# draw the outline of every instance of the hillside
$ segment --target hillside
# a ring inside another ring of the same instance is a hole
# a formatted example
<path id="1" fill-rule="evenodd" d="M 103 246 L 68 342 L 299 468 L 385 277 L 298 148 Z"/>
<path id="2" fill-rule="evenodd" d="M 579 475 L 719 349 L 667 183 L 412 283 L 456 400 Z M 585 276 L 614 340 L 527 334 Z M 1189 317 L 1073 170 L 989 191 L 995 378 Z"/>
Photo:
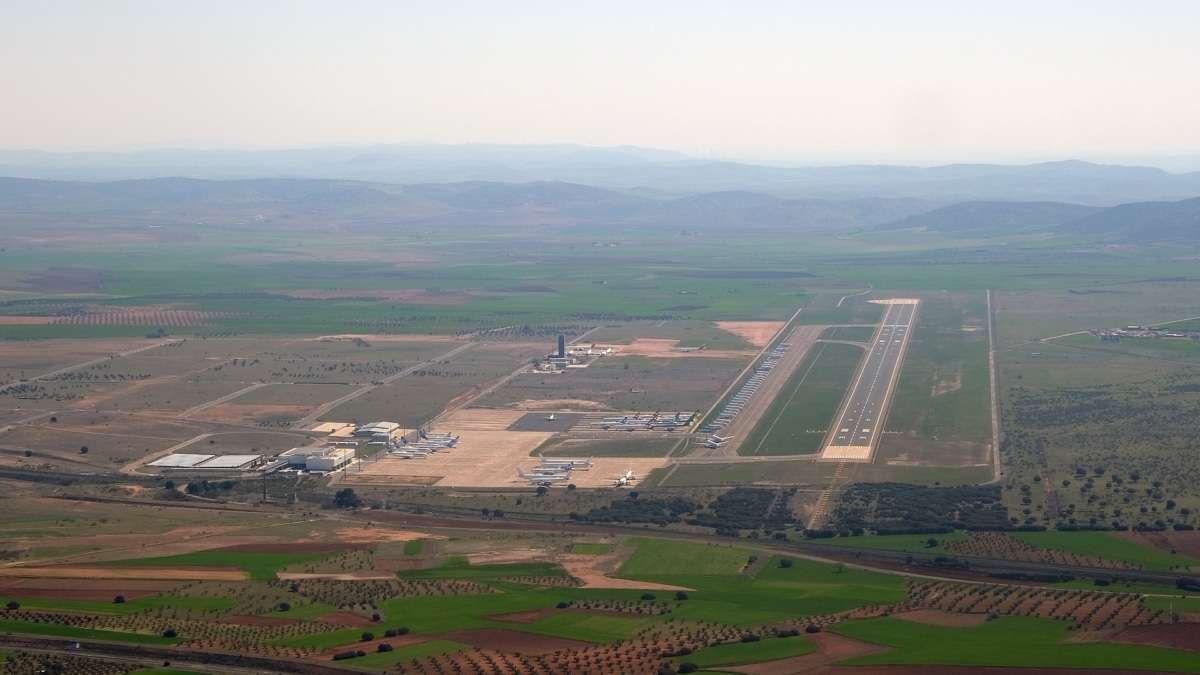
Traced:
<path id="1" fill-rule="evenodd" d="M 660 200 L 589 186 L 554 181 L 516 184 L 475 181 L 463 183 L 402 186 L 341 180 L 271 179 L 221 181 L 175 178 L 120 181 L 102 183 L 0 178 L 0 218 L 56 216 L 63 223 L 86 221 L 89 225 L 142 223 L 164 225 L 177 222 L 223 224 L 288 220 L 292 226 L 323 223 L 334 213 L 343 226 L 378 230 L 407 226 L 443 227 L 467 222 L 500 227 L 538 225 L 569 227 L 610 227 L 619 222 L 623 226 L 688 230 L 786 230 L 802 232 L 837 230 L 873 225 L 928 210 L 932 204 L 912 199 L 792 200 L 751 192 L 724 192 Z"/>
<path id="2" fill-rule="evenodd" d="M 1127 243 L 1145 243 L 1168 242 L 1185 240 L 1191 242 L 1200 241 L 1200 197 L 1176 202 L 1146 202 L 1125 204 L 1100 211 L 1063 225 L 1059 230 L 1064 233 L 1095 237 L 1099 240 Z"/>
<path id="3" fill-rule="evenodd" d="M 678 196 L 720 192 L 758 192 L 788 199 L 851 200 L 865 198 L 918 199 L 944 204 L 966 201 L 1053 201 L 1108 206 L 1136 201 L 1165 201 L 1200 196 L 1200 172 L 1171 173 L 1154 168 L 1066 161 L 1021 165 L 960 164 L 932 167 L 876 165 L 812 167 L 783 167 L 696 158 L 672 152 L 633 147 L 595 148 L 571 145 L 517 146 L 475 144 L 455 146 L 429 145 L 390 145 L 263 151 L 210 151 L 164 150 L 118 153 L 56 153 L 25 151 L 0 151 L 0 175 L 78 181 L 106 181 L 183 176 L 213 180 L 280 178 L 343 180 L 396 184 L 493 182 L 518 184 L 559 181 L 619 191 L 648 190 Z"/>
<path id="4" fill-rule="evenodd" d="M 954 237 L 973 238 L 986 238 L 1053 230 L 1057 227 L 1104 210 L 1098 207 L 1052 202 L 983 202 L 973 201 L 951 205 L 891 222 L 876 228 L 882 230 L 895 230 L 921 228 Z"/>

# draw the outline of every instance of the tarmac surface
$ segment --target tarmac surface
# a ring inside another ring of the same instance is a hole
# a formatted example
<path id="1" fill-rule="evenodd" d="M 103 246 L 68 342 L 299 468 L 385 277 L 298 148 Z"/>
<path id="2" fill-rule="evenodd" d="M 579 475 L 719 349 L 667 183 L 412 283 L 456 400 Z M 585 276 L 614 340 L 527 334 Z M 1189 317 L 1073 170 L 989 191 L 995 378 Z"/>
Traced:
<path id="1" fill-rule="evenodd" d="M 876 330 L 871 349 L 858 373 L 829 434 L 820 459 L 827 461 L 869 462 L 883 430 L 887 409 L 890 403 L 916 314 L 917 304 L 916 300 L 889 300 L 882 321 Z"/>

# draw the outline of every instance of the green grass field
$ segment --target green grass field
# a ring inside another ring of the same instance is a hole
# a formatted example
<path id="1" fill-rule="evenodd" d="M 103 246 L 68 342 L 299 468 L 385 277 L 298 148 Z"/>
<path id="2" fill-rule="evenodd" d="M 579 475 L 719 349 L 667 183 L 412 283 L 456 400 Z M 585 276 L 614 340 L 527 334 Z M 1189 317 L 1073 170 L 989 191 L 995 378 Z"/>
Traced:
<path id="1" fill-rule="evenodd" d="M 831 631 L 853 638 L 893 647 L 894 651 L 848 660 L 845 665 L 919 664 L 927 665 L 995 666 L 1152 670 L 1179 672 L 1200 672 L 1200 660 L 1191 653 L 1161 648 L 1101 643 L 1062 644 L 1069 634 L 1069 623 L 1026 617 L 1002 617 L 972 628 L 949 628 L 916 623 L 895 618 L 886 618 L 852 621 L 832 627 Z"/>
<path id="2" fill-rule="evenodd" d="M 763 662 L 803 655 L 816 652 L 818 648 L 812 642 L 801 636 L 783 638 L 764 636 L 759 642 L 724 644 L 705 648 L 687 656 L 673 657 L 672 661 L 679 663 L 691 662 L 703 668 Z"/>
<path id="3" fill-rule="evenodd" d="M 322 554 L 262 553 L 252 553 L 225 551 L 201 551 L 193 553 L 157 558 L 141 558 L 110 562 L 105 564 L 117 566 L 201 566 L 232 567 L 244 569 L 252 581 L 267 581 L 275 579 L 277 572 L 290 565 L 312 562 L 328 557 Z"/>
<path id="4" fill-rule="evenodd" d="M 819 453 L 825 433 L 850 385 L 864 353 L 860 346 L 834 343 L 818 343 L 793 374 L 739 449 L 739 454 L 759 456 L 807 454 Z"/>
<path id="5" fill-rule="evenodd" d="M 692 576 L 723 575 L 737 575 L 753 553 L 743 548 L 699 544 L 637 537 L 624 539 L 621 545 L 637 547 L 636 551 L 620 570 L 621 576 L 636 578 L 681 574 Z"/>
<path id="6" fill-rule="evenodd" d="M 1040 547 L 1110 560 L 1115 560 L 1141 566 L 1146 570 L 1169 571 L 1177 567 L 1189 566 L 1200 566 L 1200 562 L 1180 555 L 1133 543 L 1111 533 L 1086 531 L 1074 532 L 1014 532 L 1012 536 Z"/>
<path id="7" fill-rule="evenodd" d="M 566 572 L 562 567 L 554 563 L 544 563 L 540 562 L 485 565 L 470 565 L 465 558 L 453 557 L 445 560 L 440 567 L 399 572 L 400 577 L 406 579 L 500 579 L 512 577 L 537 576 L 565 576 Z"/>

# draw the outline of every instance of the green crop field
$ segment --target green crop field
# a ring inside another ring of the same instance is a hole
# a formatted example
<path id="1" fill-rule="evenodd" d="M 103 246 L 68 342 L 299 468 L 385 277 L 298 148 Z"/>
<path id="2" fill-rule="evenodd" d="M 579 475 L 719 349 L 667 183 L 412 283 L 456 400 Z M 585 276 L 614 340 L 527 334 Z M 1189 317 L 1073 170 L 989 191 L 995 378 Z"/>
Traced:
<path id="1" fill-rule="evenodd" d="M 793 657 L 816 652 L 818 647 L 804 637 L 797 636 L 781 638 L 767 636 L 757 642 L 725 644 L 705 648 L 686 656 L 673 657 L 672 660 L 678 663 L 691 662 L 703 668 L 739 664 L 755 663 Z"/>
<path id="2" fill-rule="evenodd" d="M 140 558 L 110 562 L 105 564 L 121 566 L 152 566 L 156 567 L 197 566 L 233 567 L 245 570 L 252 581 L 268 581 L 276 578 L 276 574 L 287 566 L 319 560 L 327 556 L 314 554 L 270 553 L 251 553 L 215 550 L 155 558 Z"/>
<path id="3" fill-rule="evenodd" d="M 470 565 L 465 558 L 452 557 L 443 562 L 441 566 L 435 568 L 404 571 L 400 573 L 401 578 L 410 579 L 501 579 L 511 577 L 534 576 L 566 576 L 566 571 L 558 564 L 537 562 L 482 565 Z"/>
<path id="4" fill-rule="evenodd" d="M 951 628 L 921 624 L 894 618 L 887 618 L 853 621 L 833 627 L 833 631 L 849 637 L 890 646 L 895 650 L 849 660 L 846 665 L 914 664 L 936 665 L 1043 667 L 1094 669 L 1150 669 L 1177 672 L 1200 672 L 1200 662 L 1192 653 L 1153 647 L 1099 643 L 1062 644 L 1069 634 L 1069 623 L 1026 617 L 1002 617 L 973 628 Z"/>
<path id="5" fill-rule="evenodd" d="M 695 544 L 637 537 L 623 539 L 622 546 L 637 547 L 636 551 L 621 569 L 621 575 L 628 577 L 642 577 L 684 574 L 691 576 L 702 575 L 723 575 L 738 574 L 752 553 L 745 549 L 722 546 Z"/>

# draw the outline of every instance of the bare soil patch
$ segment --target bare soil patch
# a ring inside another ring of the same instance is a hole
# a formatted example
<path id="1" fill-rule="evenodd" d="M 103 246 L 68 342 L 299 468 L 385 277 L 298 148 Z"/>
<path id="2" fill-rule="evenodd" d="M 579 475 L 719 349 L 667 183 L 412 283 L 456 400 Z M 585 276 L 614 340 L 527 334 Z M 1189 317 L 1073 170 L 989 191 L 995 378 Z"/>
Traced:
<path id="1" fill-rule="evenodd" d="M 26 598 L 83 600 L 88 601 L 110 601 L 117 595 L 122 595 L 128 599 L 134 599 L 155 595 L 179 585 L 178 582 L 153 580 L 127 580 L 117 583 L 112 580 L 88 579 L 58 579 L 13 578 L 0 580 L 0 594 Z"/>
<path id="2" fill-rule="evenodd" d="M 786 322 L 773 322 L 769 321 L 751 322 L 720 321 L 715 324 L 721 329 L 743 338 L 753 345 L 764 348 L 784 326 Z"/>
<path id="3" fill-rule="evenodd" d="M 947 627 L 972 627 L 980 625 L 986 622 L 988 618 L 987 614 L 973 613 L 962 613 L 931 609 L 920 609 L 896 614 L 896 617 L 918 623 Z"/>
<path id="4" fill-rule="evenodd" d="M 512 550 L 491 551 L 467 554 L 467 558 L 472 565 L 483 565 L 516 563 L 547 560 L 548 556 L 544 549 L 514 549 Z"/>
<path id="5" fill-rule="evenodd" d="M 754 675 L 783 675 L 793 673 L 819 672 L 817 668 L 848 659 L 868 655 L 888 650 L 888 647 L 861 641 L 827 632 L 822 632 L 805 636 L 818 647 L 818 652 L 797 657 L 722 669 Z"/>
<path id="6" fill-rule="evenodd" d="M 290 416 L 301 418 L 310 413 L 313 407 L 307 406 L 272 404 L 260 404 L 254 405 L 231 403 L 225 403 L 212 406 L 196 414 L 197 418 L 213 421 L 236 424 L 248 424 L 252 425 L 260 419 L 269 416 Z"/>
<path id="7" fill-rule="evenodd" d="M 1111 642 L 1155 646 L 1194 652 L 1200 651 L 1200 623 L 1178 623 L 1174 624 L 1143 625 L 1126 627 L 1107 640 Z"/>
<path id="8" fill-rule="evenodd" d="M 0 576 L 38 578 L 81 579 L 109 579 L 126 580 L 135 579 L 183 581 L 195 580 L 243 581 L 246 577 L 245 572 L 239 568 L 211 566 L 207 567 L 156 567 L 144 566 L 123 568 L 113 567 L 78 566 L 53 566 L 49 567 L 14 567 L 0 568 Z"/>
<path id="9" fill-rule="evenodd" d="M 1166 551 L 1173 552 L 1195 559 L 1200 559 L 1200 530 L 1186 531 L 1177 531 L 1170 530 L 1161 532 L 1143 532 L 1129 531 L 1116 533 L 1120 536 L 1136 544 L 1152 546 Z"/>
<path id="10" fill-rule="evenodd" d="M 356 543 L 395 542 L 405 542 L 413 540 L 434 538 L 439 539 L 443 537 L 415 531 L 387 529 L 375 526 L 368 528 L 344 528 L 337 530 L 336 534 L 343 542 Z"/>
<path id="11" fill-rule="evenodd" d="M 341 611 L 323 615 L 315 620 L 322 623 L 337 625 L 341 625 L 353 627 L 367 627 L 377 625 L 368 618 L 353 612 Z"/>
<path id="12" fill-rule="evenodd" d="M 43 325 L 52 323 L 56 321 L 58 317 L 44 316 L 0 316 L 0 325 Z"/>
<path id="13" fill-rule="evenodd" d="M 551 653 L 560 650 L 582 649 L 591 645 L 585 642 L 556 637 L 537 635 L 502 629 L 469 629 L 444 633 L 440 637 L 469 644 L 482 648 L 513 653 L 536 655 Z"/>
<path id="14" fill-rule="evenodd" d="M 230 615 L 218 619 L 216 623 L 255 626 L 274 626 L 289 625 L 298 623 L 298 620 L 279 617 L 275 617 L 252 615 Z"/>
<path id="15" fill-rule="evenodd" d="M 772 671 L 780 675 L 803 672 L 818 675 L 1006 675 L 1168 675 L 1166 671 L 1132 670 L 1108 670 L 1065 668 L 1010 667 L 996 666 L 979 667 L 975 666 L 937 666 L 915 665 L 896 665 L 892 666 L 828 666 L 813 670 L 790 670 Z M 745 672 L 744 667 L 738 668 Z"/>
<path id="16" fill-rule="evenodd" d="M 626 579 L 609 576 L 605 570 L 614 569 L 619 558 L 628 555 L 628 551 L 616 551 L 606 555 L 562 555 L 556 559 L 567 571 L 571 575 L 581 580 L 583 588 L 632 589 L 659 590 L 694 590 L 686 587 Z"/>

